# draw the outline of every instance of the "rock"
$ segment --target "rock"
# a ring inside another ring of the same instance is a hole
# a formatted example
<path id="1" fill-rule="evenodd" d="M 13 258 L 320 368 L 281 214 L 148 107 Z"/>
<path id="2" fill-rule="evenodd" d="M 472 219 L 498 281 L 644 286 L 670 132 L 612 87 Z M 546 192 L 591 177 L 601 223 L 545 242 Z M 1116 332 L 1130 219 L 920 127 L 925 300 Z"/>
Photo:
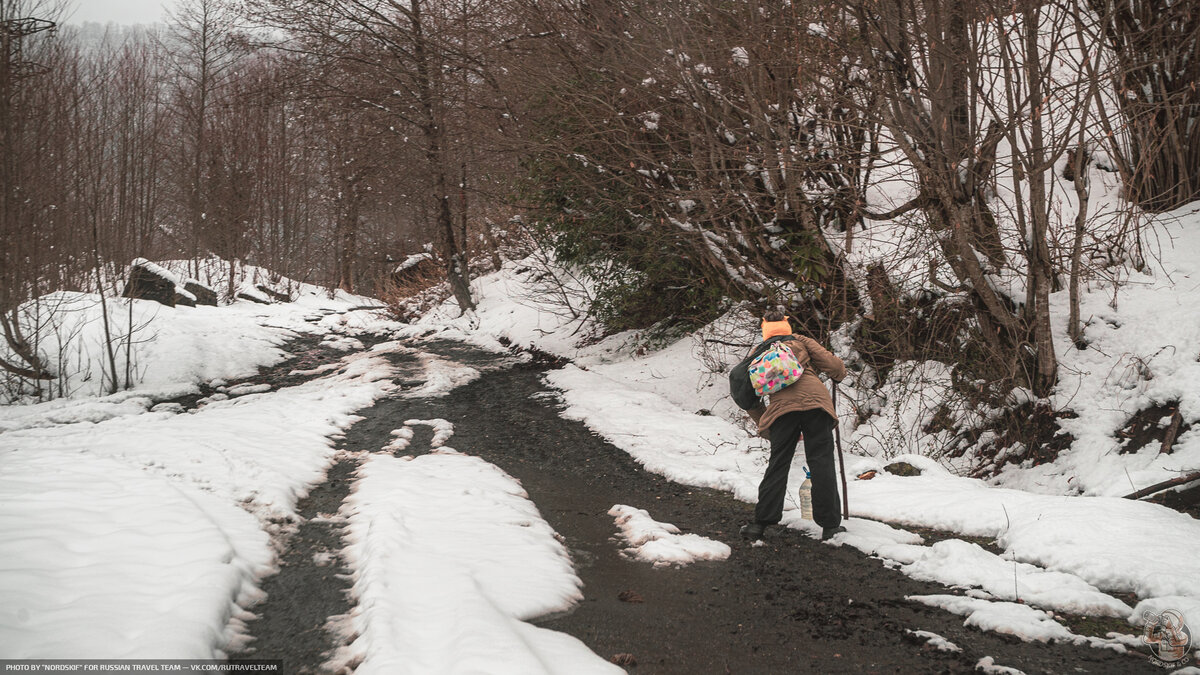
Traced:
<path id="1" fill-rule="evenodd" d="M 271 304 L 270 297 L 262 293 L 258 288 L 247 285 L 243 285 L 234 296 L 238 299 L 242 299 L 261 304 Z"/>
<path id="2" fill-rule="evenodd" d="M 895 462 L 884 467 L 884 470 L 895 475 L 908 477 L 921 475 L 922 471 L 918 468 L 906 462 Z"/>
<path id="3" fill-rule="evenodd" d="M 192 307 L 196 306 L 197 297 L 185 287 L 184 282 L 172 272 L 143 258 L 136 258 L 130 264 L 129 279 L 121 296 L 138 299 L 152 300 L 171 307 L 179 305 Z"/>
<path id="4" fill-rule="evenodd" d="M 174 280 L 164 277 L 147 267 L 137 264 L 131 264 L 129 278 L 122 295 L 124 297 L 148 300 L 152 300 L 171 307 L 176 306 L 176 297 Z"/>
<path id="5" fill-rule="evenodd" d="M 269 297 L 276 302 L 292 302 L 293 298 L 287 293 L 277 291 L 264 284 L 257 284 L 256 286 L 257 290 Z"/>
<path id="6" fill-rule="evenodd" d="M 184 289 L 190 293 L 195 297 L 195 304 L 200 305 L 217 306 L 218 302 L 218 297 L 216 291 L 192 279 L 185 281 Z"/>

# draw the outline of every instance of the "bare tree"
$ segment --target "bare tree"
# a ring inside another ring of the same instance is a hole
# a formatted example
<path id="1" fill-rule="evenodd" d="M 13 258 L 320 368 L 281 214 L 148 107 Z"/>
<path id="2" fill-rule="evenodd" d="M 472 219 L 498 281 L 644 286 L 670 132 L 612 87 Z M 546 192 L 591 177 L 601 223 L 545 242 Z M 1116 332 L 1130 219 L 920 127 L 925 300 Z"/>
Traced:
<path id="1" fill-rule="evenodd" d="M 21 324 L 20 306 L 23 301 L 36 295 L 39 267 L 43 252 L 32 229 L 37 217 L 37 206 L 25 191 L 37 185 L 37 171 L 40 165 L 37 146 L 46 139 L 37 130 L 37 79 L 48 71 L 47 64 L 37 60 L 40 55 L 30 42 L 56 25 L 39 13 L 54 10 L 46 3 L 21 0 L 0 0 L 0 257 L 0 327 L 12 359 L 0 358 L 0 368 L 19 377 L 38 381 L 52 379 L 34 344 L 27 339 Z"/>
<path id="2" fill-rule="evenodd" d="M 844 99 L 852 93 L 853 68 L 824 36 L 807 27 L 824 22 L 828 6 L 816 4 L 681 2 L 591 2 L 576 11 L 535 2 L 519 2 L 529 33 L 514 40 L 512 50 L 529 53 L 513 69 L 530 92 L 511 101 L 528 176 L 524 196 L 566 260 L 589 265 L 601 285 L 600 299 L 612 298 L 614 312 L 661 318 L 665 309 L 700 320 L 718 308 L 722 297 L 772 299 L 792 304 L 821 331 L 852 305 L 832 239 L 858 227 L 874 129 Z"/>
<path id="3" fill-rule="evenodd" d="M 452 23 L 447 7 L 424 0 L 412 0 L 403 3 L 386 0 L 263 0 L 257 4 L 263 17 L 271 24 L 290 32 L 295 40 L 285 46 L 348 65 L 340 72 L 368 73 L 377 83 L 372 92 L 355 92 L 391 117 L 391 128 L 421 140 L 424 173 L 429 177 L 429 202 L 439 235 L 452 291 L 464 312 L 475 307 L 469 290 L 465 243 L 455 232 L 452 202 L 452 187 L 456 172 L 452 163 L 447 110 L 453 106 L 448 80 L 455 69 L 466 66 L 468 61 L 447 36 Z"/>
<path id="4" fill-rule="evenodd" d="M 1089 0 L 1088 4 L 1099 19 L 1102 35 L 1115 56 L 1117 67 L 1114 73 L 1118 101 L 1124 120 L 1118 129 L 1109 128 L 1118 141 L 1111 149 L 1122 171 L 1130 200 L 1151 211 L 1169 210 L 1200 197 L 1200 125 L 1197 121 L 1200 97 L 1196 84 L 1200 79 L 1200 12 L 1193 3 L 1168 0 Z"/>
<path id="5" fill-rule="evenodd" d="M 226 0 L 185 0 L 171 16 L 161 47 L 170 55 L 171 85 L 174 89 L 171 98 L 177 124 L 174 161 L 174 185 L 177 191 L 176 203 L 180 206 L 180 225 L 188 234 L 188 255 L 196 261 L 208 243 L 209 215 L 216 204 L 212 190 L 209 170 L 212 166 L 211 128 L 214 108 L 237 62 L 244 52 L 244 43 L 238 40 L 236 16 Z M 230 285 L 232 285 L 234 260 L 230 259 Z M 226 291 L 232 296 L 232 286 Z"/>

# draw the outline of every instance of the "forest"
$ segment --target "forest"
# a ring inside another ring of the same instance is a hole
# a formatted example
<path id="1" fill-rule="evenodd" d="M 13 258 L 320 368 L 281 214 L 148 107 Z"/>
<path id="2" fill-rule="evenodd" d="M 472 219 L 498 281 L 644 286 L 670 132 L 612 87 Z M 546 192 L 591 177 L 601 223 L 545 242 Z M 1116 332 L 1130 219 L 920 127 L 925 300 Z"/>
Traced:
<path id="1" fill-rule="evenodd" d="M 1151 264 L 1143 222 L 1200 197 L 1200 11 L 1179 0 L 981 0 L 821 0 L 787 3 L 676 1 L 183 0 L 165 25 L 59 27 L 61 6 L 40 0 L 2 0 L 3 62 L 0 66 L 0 277 L 0 321 L 7 346 L 1 363 L 13 391 L 55 376 L 32 338 L 54 292 L 67 290 L 119 296 L 131 259 L 178 260 L 197 278 L 203 261 L 228 268 L 221 294 L 231 300 L 238 265 L 255 265 L 296 280 L 378 296 L 405 313 L 403 299 L 432 286 L 472 309 L 471 276 L 500 266 L 504 255 L 537 249 L 567 274 L 592 280 L 583 300 L 557 287 L 563 311 L 594 316 L 611 329 L 694 330 L 738 304 L 785 306 L 806 330 L 823 337 L 841 329 L 876 372 L 911 359 L 951 363 L 957 389 L 982 406 L 1003 403 L 1016 389 L 1044 399 L 1059 380 L 1050 296 L 1068 291 L 1067 328 L 1076 348 L 1086 348 L 1079 290 Z"/>
<path id="2" fill-rule="evenodd" d="M 207 671 L 250 658 L 270 672 L 582 674 L 751 672 L 1196 673 L 1200 610 L 1200 2 L 1185 0 L 171 0 L 164 20 L 135 25 L 72 23 L 69 0 L 0 0 L 0 666 L 33 671 L 49 659 L 120 659 L 131 673 L 194 658 Z M 775 339 L 763 360 L 787 365 L 745 397 L 754 348 Z"/>

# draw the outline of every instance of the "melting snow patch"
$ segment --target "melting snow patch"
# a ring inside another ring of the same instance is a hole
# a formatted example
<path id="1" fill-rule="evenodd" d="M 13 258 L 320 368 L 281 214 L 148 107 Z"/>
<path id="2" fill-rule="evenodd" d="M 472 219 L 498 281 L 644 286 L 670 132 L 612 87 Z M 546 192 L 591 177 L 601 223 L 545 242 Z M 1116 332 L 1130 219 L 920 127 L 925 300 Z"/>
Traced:
<path id="1" fill-rule="evenodd" d="M 1053 642 L 1067 642 L 1112 650 L 1122 654 L 1128 652 L 1123 638 L 1109 639 L 1076 635 L 1054 619 L 1051 613 L 1018 603 L 995 601 L 978 597 L 967 597 L 951 595 L 925 595 L 921 596 L 906 596 L 907 600 L 920 602 L 927 605 L 941 608 L 966 617 L 964 625 L 977 627 L 982 630 L 1012 635 L 1026 641 Z"/>
<path id="2" fill-rule="evenodd" d="M 480 376 L 480 371 L 465 365 L 453 362 L 431 354 L 423 353 L 420 357 L 424 373 L 424 381 L 422 385 L 412 390 L 404 392 L 404 398 L 440 397 L 444 396 L 456 388 L 472 382 Z"/>
<path id="3" fill-rule="evenodd" d="M 685 565 L 700 560 L 723 560 L 729 557 L 731 550 L 727 544 L 693 534 L 681 534 L 679 528 L 671 524 L 656 521 L 644 510 L 625 505 L 615 505 L 608 513 L 616 518 L 616 523 L 621 530 L 622 537 L 630 546 L 624 551 L 636 559 L 652 563 L 656 566 Z"/>
<path id="4" fill-rule="evenodd" d="M 1073 641 L 1076 636 L 1052 618 L 1050 613 L 1021 604 L 1009 602 L 995 602 L 978 598 L 939 594 L 929 595 L 906 596 L 906 599 L 946 610 L 966 617 L 965 625 L 1015 636 L 1025 641 L 1047 642 L 1054 640 Z"/>
<path id="5" fill-rule="evenodd" d="M 233 397 L 266 392 L 271 391 L 272 388 L 270 384 L 263 383 L 261 384 L 252 384 L 249 383 L 232 386 L 224 391 L 228 396 Z"/>
<path id="6" fill-rule="evenodd" d="M 383 447 L 382 450 L 392 452 L 397 452 L 405 450 L 409 445 L 413 436 L 413 428 L 406 426 L 401 428 L 393 430 L 390 434 L 395 438 Z"/>
<path id="7" fill-rule="evenodd" d="M 431 447 L 436 448 L 442 447 L 454 434 L 454 425 L 446 420 L 438 418 L 429 420 L 411 419 L 405 421 L 405 426 L 428 426 L 433 429 L 434 435 L 431 441 Z"/>
<path id="8" fill-rule="evenodd" d="M 906 630 L 906 633 L 910 634 L 916 637 L 925 639 L 927 644 L 936 648 L 940 651 L 955 652 L 960 652 L 963 650 L 954 643 L 939 635 L 930 631 L 918 630 Z"/>
<path id="9" fill-rule="evenodd" d="M 349 337 L 329 335 L 321 341 L 321 345 L 328 348 L 343 351 L 361 350 L 364 349 L 363 343 L 357 339 Z"/>
<path id="10" fill-rule="evenodd" d="M 386 451 L 396 452 L 406 450 L 410 444 L 414 434 L 412 427 L 417 426 L 427 426 L 433 428 L 434 434 L 430 444 L 431 448 L 444 448 L 445 444 L 454 434 L 454 425 L 445 419 L 438 418 L 429 420 L 413 419 L 405 420 L 404 427 L 391 431 L 394 440 L 381 448 Z"/>
<path id="11" fill-rule="evenodd" d="M 1023 671 L 1013 668 L 995 664 L 994 658 L 990 656 L 985 656 L 980 659 L 975 666 L 975 670 L 989 675 L 1026 675 Z"/>
<path id="12" fill-rule="evenodd" d="M 981 588 L 993 596 L 1004 597 L 1059 611 L 1092 616 L 1127 617 L 1133 610 L 1122 601 L 1100 591 L 1077 576 L 1062 572 L 1048 571 L 1030 564 L 1006 560 L 976 544 L 956 539 L 937 542 L 929 547 L 920 547 L 920 556 L 905 565 L 902 571 L 915 579 L 940 583 L 946 585 Z"/>
<path id="13" fill-rule="evenodd" d="M 530 673 L 623 673 L 621 669 L 601 659 L 573 636 L 526 624 L 524 620 L 567 609 L 583 597 L 568 554 L 517 481 L 493 465 L 469 455 L 426 455 L 409 459 L 376 454 L 367 458 L 358 472 L 359 480 L 342 511 L 349 517 L 346 557 L 354 572 L 353 592 L 358 600 L 347 628 L 358 637 L 335 656 L 333 666 L 359 660 L 357 675 L 447 672 Z"/>

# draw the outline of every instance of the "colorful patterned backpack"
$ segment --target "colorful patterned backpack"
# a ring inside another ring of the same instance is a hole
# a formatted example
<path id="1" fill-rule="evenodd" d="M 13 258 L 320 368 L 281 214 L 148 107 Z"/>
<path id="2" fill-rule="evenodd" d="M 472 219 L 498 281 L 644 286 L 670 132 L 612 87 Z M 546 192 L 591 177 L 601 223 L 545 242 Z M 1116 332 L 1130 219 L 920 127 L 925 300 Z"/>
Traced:
<path id="1" fill-rule="evenodd" d="M 775 342 L 768 349 L 752 361 L 748 369 L 749 379 L 756 393 L 760 396 L 770 395 L 793 383 L 800 378 L 803 372 L 803 367 L 798 361 L 789 347 L 781 342 Z"/>

